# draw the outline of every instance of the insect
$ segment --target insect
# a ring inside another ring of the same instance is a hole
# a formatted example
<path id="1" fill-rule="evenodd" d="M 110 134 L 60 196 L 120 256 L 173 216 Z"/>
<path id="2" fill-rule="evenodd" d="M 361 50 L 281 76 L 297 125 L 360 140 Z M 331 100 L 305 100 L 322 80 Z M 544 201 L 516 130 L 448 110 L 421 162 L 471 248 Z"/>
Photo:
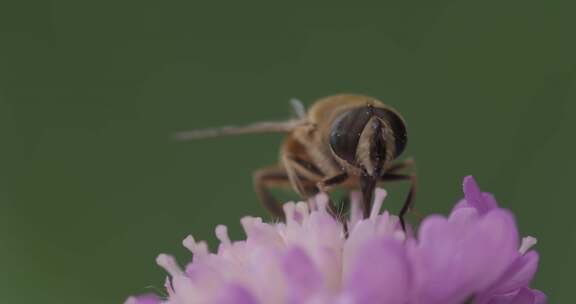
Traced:
<path id="1" fill-rule="evenodd" d="M 364 217 L 369 217 L 375 187 L 379 182 L 394 181 L 410 181 L 411 187 L 399 214 L 401 225 L 405 229 L 404 216 L 413 206 L 416 183 L 416 176 L 401 173 L 413 165 L 413 160 L 396 161 L 403 151 L 407 143 L 406 125 L 402 117 L 394 110 L 375 98 L 361 95 L 343 94 L 326 97 L 316 101 L 307 112 L 299 101 L 292 100 L 292 104 L 297 115 L 296 119 L 277 122 L 262 122 L 239 127 L 233 126 L 183 132 L 175 134 L 177 139 L 186 140 L 243 134 L 278 132 L 287 134 L 281 146 L 279 164 L 254 171 L 253 180 L 256 194 L 267 209 L 275 216 L 283 218 L 282 206 L 269 191 L 274 187 L 291 186 L 304 200 L 320 191 L 328 192 L 336 187 L 347 189 L 361 188 Z"/>

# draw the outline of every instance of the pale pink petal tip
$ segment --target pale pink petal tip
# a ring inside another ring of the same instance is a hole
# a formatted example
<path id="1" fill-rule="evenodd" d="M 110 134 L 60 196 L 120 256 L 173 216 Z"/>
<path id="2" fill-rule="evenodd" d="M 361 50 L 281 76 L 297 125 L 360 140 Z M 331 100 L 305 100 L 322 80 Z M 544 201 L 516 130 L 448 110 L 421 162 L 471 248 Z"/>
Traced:
<path id="1" fill-rule="evenodd" d="M 148 295 L 143 295 L 135 297 L 136 296 L 130 297 L 123 303 L 126 304 L 159 304 L 161 303 L 161 299 L 157 296 L 153 294 L 146 294 Z"/>

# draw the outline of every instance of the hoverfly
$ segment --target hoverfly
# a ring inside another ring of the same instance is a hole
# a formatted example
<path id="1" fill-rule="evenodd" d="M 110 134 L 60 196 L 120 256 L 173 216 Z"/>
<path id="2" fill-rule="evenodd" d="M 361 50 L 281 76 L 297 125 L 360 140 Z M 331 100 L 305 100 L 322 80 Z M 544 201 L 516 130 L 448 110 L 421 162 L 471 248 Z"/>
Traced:
<path id="1" fill-rule="evenodd" d="M 297 115 L 296 119 L 278 122 L 263 122 L 238 127 L 232 126 L 176 133 L 176 138 L 180 140 L 188 140 L 242 134 L 277 132 L 288 134 L 280 147 L 280 164 L 255 171 L 253 179 L 256 194 L 265 207 L 275 216 L 283 218 L 282 206 L 273 196 L 269 189 L 273 187 L 290 186 L 304 199 L 322 191 L 326 192 L 336 187 L 341 187 L 346 189 L 361 188 L 364 217 L 368 217 L 371 209 L 373 193 L 377 183 L 388 181 L 411 181 L 410 189 L 399 215 L 402 228 L 405 229 L 404 215 L 412 208 L 416 183 L 415 175 L 409 175 L 401 173 L 414 164 L 411 160 L 395 161 L 403 151 L 407 143 L 407 135 L 405 121 L 394 109 L 371 97 L 360 95 L 343 94 L 326 97 L 316 101 L 307 112 L 299 101 L 292 100 L 292 104 Z"/>

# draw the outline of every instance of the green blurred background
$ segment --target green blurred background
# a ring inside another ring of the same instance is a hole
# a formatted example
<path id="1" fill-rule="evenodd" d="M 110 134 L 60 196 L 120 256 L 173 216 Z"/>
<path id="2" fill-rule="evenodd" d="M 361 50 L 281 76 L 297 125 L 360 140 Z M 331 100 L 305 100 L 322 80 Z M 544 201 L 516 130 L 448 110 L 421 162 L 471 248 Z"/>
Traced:
<path id="1" fill-rule="evenodd" d="M 343 91 L 374 95 L 398 109 L 409 123 L 409 148 L 406 154 L 416 158 L 420 180 L 417 204 L 423 213 L 446 212 L 461 195 L 461 178 L 473 173 L 483 187 L 516 213 L 521 231 L 538 237 L 542 263 L 534 286 L 547 292 L 552 303 L 570 303 L 575 267 L 576 235 L 574 191 L 576 84 L 575 6 L 568 1 L 421 1 L 383 1 L 379 5 L 355 4 L 203 3 L 162 1 L 1 1 L 0 11 L 0 303 L 120 303 L 130 294 L 146 292 L 162 287 L 165 274 L 153 261 L 159 252 L 175 253 L 182 263 L 190 259 L 180 242 L 189 232 L 214 244 L 213 229 L 219 223 L 230 225 L 233 237 L 241 237 L 239 218 L 246 214 L 265 215 L 251 188 L 251 171 L 276 161 L 281 135 L 246 136 L 184 143 L 171 141 L 170 135 L 178 130 L 289 117 L 289 98 L 298 97 L 308 105 L 318 98 Z M 390 208 L 397 210 L 407 186 L 391 186 Z"/>

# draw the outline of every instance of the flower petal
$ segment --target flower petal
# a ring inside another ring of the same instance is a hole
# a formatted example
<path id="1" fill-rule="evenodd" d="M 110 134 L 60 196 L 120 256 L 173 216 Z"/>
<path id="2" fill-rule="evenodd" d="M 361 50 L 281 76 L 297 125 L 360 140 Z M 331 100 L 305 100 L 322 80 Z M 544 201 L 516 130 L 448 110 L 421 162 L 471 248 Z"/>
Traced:
<path id="1" fill-rule="evenodd" d="M 534 299 L 534 304 L 546 304 L 547 302 L 547 297 L 542 291 L 534 289 L 531 290 L 534 296 L 535 300 Z"/>
<path id="2" fill-rule="evenodd" d="M 358 254 L 356 260 L 352 262 L 352 269 L 349 275 L 344 278 L 344 294 L 349 296 L 355 301 L 352 303 L 363 303 L 367 304 L 376 303 L 398 304 L 407 302 L 411 276 L 409 264 L 406 256 L 406 252 L 401 241 L 388 237 L 387 238 L 375 240 L 366 244 Z"/>
<path id="3" fill-rule="evenodd" d="M 491 210 L 495 209 L 499 206 L 491 193 L 485 193 L 481 192 L 480 188 L 475 179 L 471 176 L 465 176 L 463 183 L 463 189 L 465 197 L 464 199 L 457 203 L 454 209 L 465 207 L 471 207 L 476 209 L 481 216 Z"/>
<path id="4" fill-rule="evenodd" d="M 541 292 L 524 287 L 514 292 L 502 295 L 497 296 L 492 298 L 487 304 L 546 304 L 546 298 Z"/>
<path id="5" fill-rule="evenodd" d="M 219 294 L 218 298 L 210 303 L 219 304 L 257 304 L 259 303 L 253 295 L 244 287 L 240 285 L 236 284 L 229 284 L 223 288 Z"/>
<path id="6" fill-rule="evenodd" d="M 312 297 L 315 293 L 319 294 L 323 291 L 324 285 L 322 274 L 318 270 L 316 266 L 312 260 L 303 249 L 296 247 L 288 250 L 288 251 L 282 260 L 282 267 L 287 285 L 287 292 L 290 303 L 302 303 L 307 299 Z"/>
<path id="7" fill-rule="evenodd" d="M 546 304 L 547 298 L 542 292 L 527 288 L 538 266 L 538 253 L 529 250 L 536 242 L 536 238 L 526 237 L 520 246 L 514 218 L 510 211 L 499 208 L 493 195 L 481 192 L 473 177 L 465 177 L 464 182 L 465 198 L 456 205 L 448 217 L 432 215 L 423 219 L 416 238 L 408 225 L 408 234 L 402 230 L 396 216 L 378 212 L 386 193 L 382 188 L 374 193 L 375 202 L 368 218 L 364 218 L 360 206 L 361 196 L 356 191 L 352 196 L 353 204 L 348 221 L 333 216 L 328 208 L 329 197 L 322 193 L 304 202 L 283 204 L 286 222 L 265 223 L 258 217 L 245 217 L 240 221 L 246 233 L 246 240 L 231 241 L 225 226 L 216 227 L 216 235 L 220 243 L 216 253 L 210 253 L 206 242 L 197 242 L 190 236 L 182 242 L 194 255 L 184 272 L 170 255 L 160 255 L 157 261 L 170 275 L 166 283 L 167 299 L 163 300 L 154 296 L 130 297 L 125 304 L 182 304 L 231 303 L 248 304 L 271 303 L 298 304 L 357 304 L 361 303 L 414 304 L 460 304 L 472 298 L 476 304 Z M 345 232 L 344 223 L 349 223 Z"/>
<path id="8" fill-rule="evenodd" d="M 147 295 L 143 295 L 135 297 L 130 297 L 123 303 L 126 304 L 159 304 L 161 303 L 161 299 L 157 296 L 153 294 L 145 294 Z"/>
<path id="9" fill-rule="evenodd" d="M 418 242 L 414 250 L 411 254 L 414 258 L 417 284 L 417 298 L 426 303 L 446 303 L 450 299 L 457 301 L 462 301 L 467 297 L 485 289 L 503 274 L 511 262 L 518 254 L 518 237 L 513 216 L 508 211 L 500 209 L 494 210 L 479 218 L 474 208 L 461 208 L 453 212 L 448 220 L 439 216 L 430 216 L 421 225 Z"/>
<path id="10" fill-rule="evenodd" d="M 526 288 L 522 288 L 513 299 L 511 303 L 512 304 L 530 304 L 534 303 L 535 299 L 534 295 L 530 289 Z"/>
<path id="11" fill-rule="evenodd" d="M 493 289 L 492 294 L 503 294 L 511 292 L 527 286 L 531 282 L 538 267 L 539 256 L 537 252 L 531 251 L 526 254 L 517 258 L 509 267 L 509 268 L 501 279 L 499 279 L 494 290 Z"/>

